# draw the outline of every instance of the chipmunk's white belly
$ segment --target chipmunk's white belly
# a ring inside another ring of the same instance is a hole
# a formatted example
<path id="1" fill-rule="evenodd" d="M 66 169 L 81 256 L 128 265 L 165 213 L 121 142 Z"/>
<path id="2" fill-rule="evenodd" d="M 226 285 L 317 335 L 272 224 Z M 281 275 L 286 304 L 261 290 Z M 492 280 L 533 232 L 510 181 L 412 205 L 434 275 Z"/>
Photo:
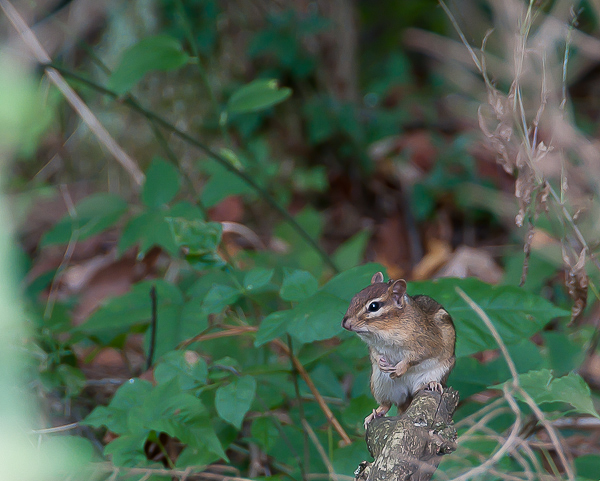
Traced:
<path id="1" fill-rule="evenodd" d="M 375 400 L 379 403 L 383 403 L 390 402 L 396 405 L 403 404 L 409 396 L 413 396 L 417 390 L 432 381 L 440 382 L 441 380 L 448 371 L 448 363 L 437 359 L 430 359 L 410 368 L 405 374 L 398 378 L 392 379 L 388 373 L 384 373 L 375 365 L 373 366 L 372 377 L 372 387 Z"/>

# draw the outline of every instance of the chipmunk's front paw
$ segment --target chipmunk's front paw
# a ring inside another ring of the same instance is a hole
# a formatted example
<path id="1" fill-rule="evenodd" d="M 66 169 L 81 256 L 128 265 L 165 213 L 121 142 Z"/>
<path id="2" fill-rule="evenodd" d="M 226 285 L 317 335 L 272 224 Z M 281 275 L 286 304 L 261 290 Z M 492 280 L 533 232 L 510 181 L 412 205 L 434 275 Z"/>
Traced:
<path id="1" fill-rule="evenodd" d="M 380 356 L 377 362 L 378 363 L 378 367 L 384 372 L 391 372 L 396 368 L 391 364 L 389 363 L 385 357 L 381 356 Z"/>
<path id="2" fill-rule="evenodd" d="M 424 389 L 434 392 L 438 392 L 439 394 L 443 394 L 443 388 L 442 384 L 436 381 L 432 381 L 430 382 L 424 386 Z"/>

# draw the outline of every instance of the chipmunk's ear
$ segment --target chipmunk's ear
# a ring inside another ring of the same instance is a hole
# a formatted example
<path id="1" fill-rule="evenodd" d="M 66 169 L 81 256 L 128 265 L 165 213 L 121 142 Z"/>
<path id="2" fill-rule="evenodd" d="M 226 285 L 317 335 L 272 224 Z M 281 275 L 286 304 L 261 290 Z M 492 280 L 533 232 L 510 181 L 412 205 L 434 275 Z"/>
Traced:
<path id="1" fill-rule="evenodd" d="M 371 280 L 371 284 L 380 283 L 381 283 L 384 281 L 384 277 L 382 273 L 383 272 L 376 272 L 378 273 L 374 274 Z"/>
<path id="2" fill-rule="evenodd" d="M 389 289 L 391 299 L 393 300 L 395 304 L 401 307 L 404 305 L 404 296 L 406 292 L 407 287 L 406 280 L 400 279 L 394 282 Z"/>

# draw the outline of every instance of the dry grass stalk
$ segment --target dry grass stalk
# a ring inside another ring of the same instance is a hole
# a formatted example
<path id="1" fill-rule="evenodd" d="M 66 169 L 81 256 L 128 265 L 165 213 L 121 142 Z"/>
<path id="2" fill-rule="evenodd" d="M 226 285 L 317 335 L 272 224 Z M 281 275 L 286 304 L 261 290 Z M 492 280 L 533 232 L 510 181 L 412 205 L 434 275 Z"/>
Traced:
<path id="1" fill-rule="evenodd" d="M 501 6 L 494 4 L 498 16 L 500 11 L 515 26 L 513 31 L 498 29 L 512 49 L 509 53 L 513 79 L 506 93 L 502 92 L 488 76 L 485 50 L 490 36 L 497 32 L 489 31 L 484 37 L 481 50 L 477 52 L 469 44 L 448 7 L 440 0 L 440 4 L 452 22 L 484 81 L 487 94 L 487 105 L 479 108 L 478 115 L 479 125 L 490 146 L 497 155 L 497 161 L 507 173 L 515 176 L 515 195 L 520 205 L 514 222 L 520 227 L 528 225 L 524 243 L 525 261 L 523 267 L 522 284 L 526 278 L 535 222 L 542 213 L 555 218 L 564 228 L 560 235 L 565 269 L 565 284 L 573 301 L 572 322 L 580 317 L 587 303 L 587 289 L 589 281 L 585 268 L 586 258 L 591 258 L 599 269 L 600 265 L 595 259 L 581 230 L 570 211 L 576 193 L 585 192 L 591 185 L 583 185 L 569 198 L 569 177 L 577 178 L 576 170 L 569 160 L 569 154 L 573 151 L 585 164 L 591 175 L 578 183 L 596 183 L 595 190 L 600 190 L 591 158 L 599 155 L 599 149 L 579 133 L 567 114 L 567 69 L 573 32 L 577 21 L 577 13 L 571 9 L 571 18 L 549 37 L 547 24 L 556 24 L 558 20 L 549 14 L 545 18 L 532 0 L 526 6 L 514 1 L 503 2 Z M 552 60 L 558 40 L 563 43 L 564 57 Z M 533 29 L 536 22 L 540 24 L 533 35 Z"/>

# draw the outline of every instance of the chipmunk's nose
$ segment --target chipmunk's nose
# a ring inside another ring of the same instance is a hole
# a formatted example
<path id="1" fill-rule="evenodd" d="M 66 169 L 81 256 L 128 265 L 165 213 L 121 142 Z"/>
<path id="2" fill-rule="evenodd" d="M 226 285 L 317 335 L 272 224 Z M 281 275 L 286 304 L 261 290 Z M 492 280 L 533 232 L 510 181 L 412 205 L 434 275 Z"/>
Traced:
<path id="1" fill-rule="evenodd" d="M 344 317 L 341 324 L 343 328 L 347 330 L 352 330 L 350 329 L 349 320 L 347 316 L 344 316 Z"/>

